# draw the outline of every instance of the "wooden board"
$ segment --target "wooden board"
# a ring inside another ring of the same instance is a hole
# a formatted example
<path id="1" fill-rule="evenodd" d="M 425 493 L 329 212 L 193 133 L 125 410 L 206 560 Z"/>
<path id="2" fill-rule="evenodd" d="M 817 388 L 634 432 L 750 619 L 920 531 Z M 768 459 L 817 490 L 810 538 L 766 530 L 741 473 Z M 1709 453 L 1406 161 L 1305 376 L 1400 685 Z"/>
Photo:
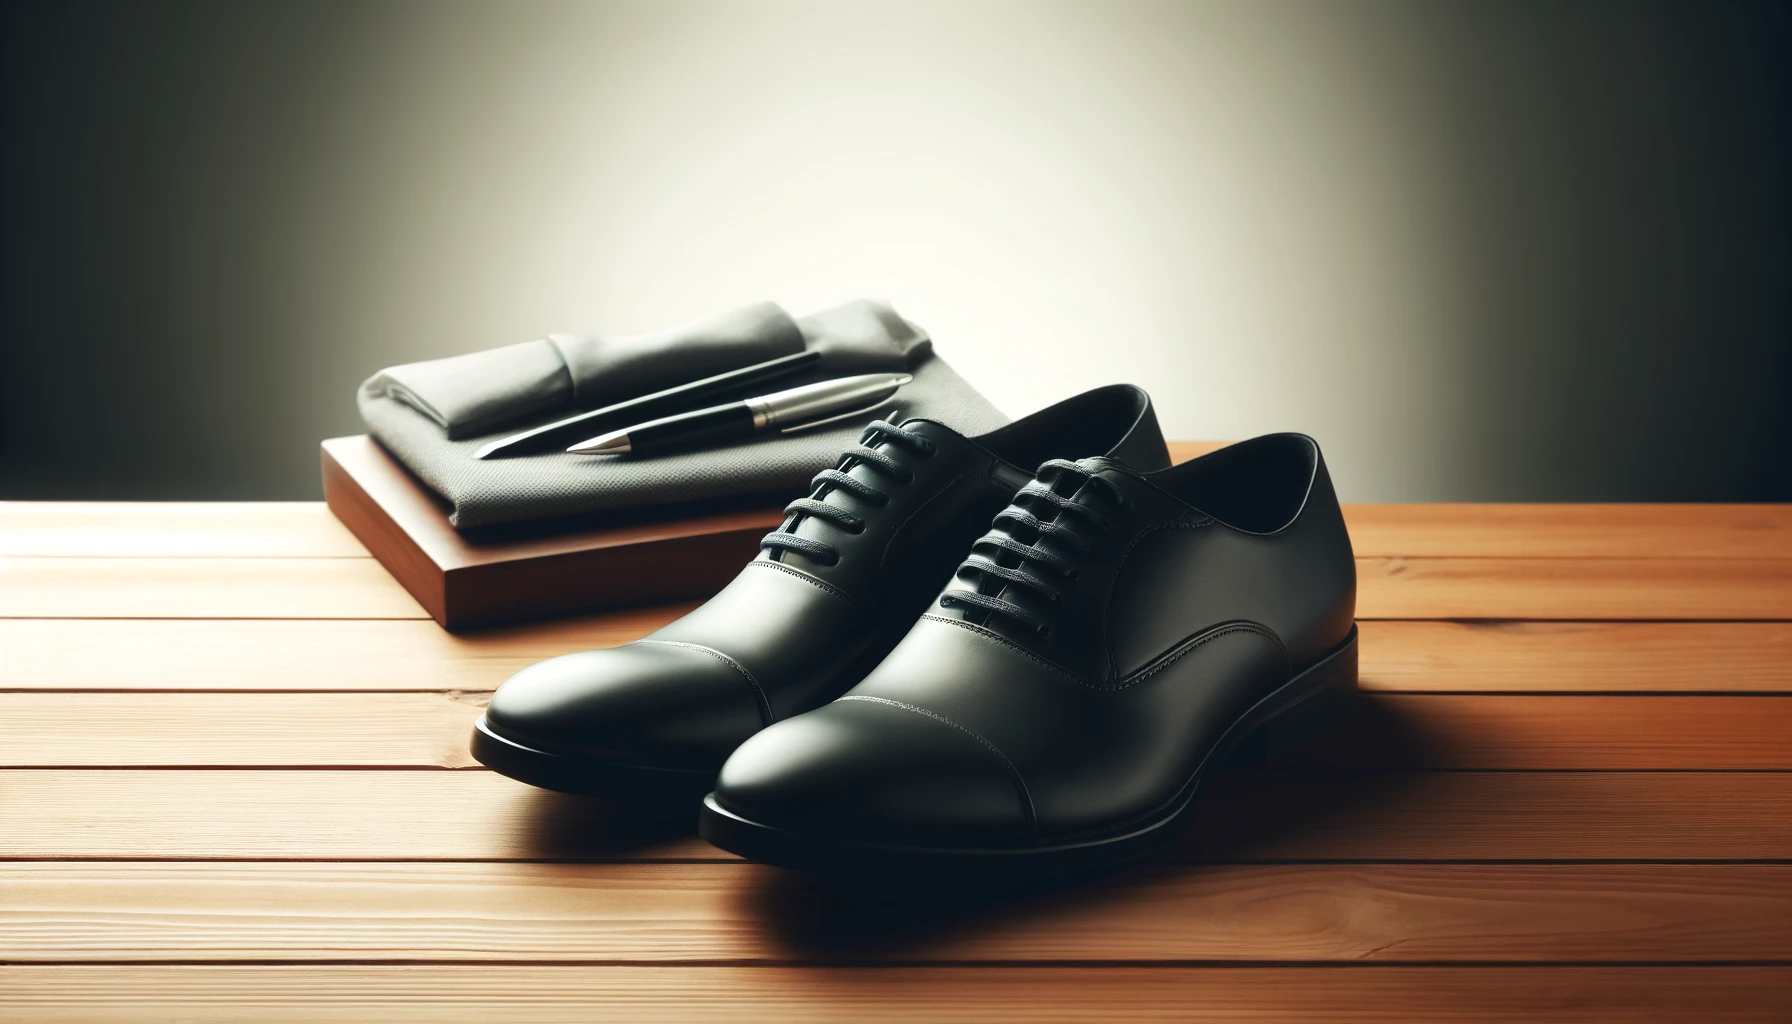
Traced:
<path id="1" fill-rule="evenodd" d="M 0 501 L 0 556 L 131 557 L 368 557 L 368 550 L 319 502 L 121 502 L 113 503 Z"/>
<path id="2" fill-rule="evenodd" d="M 1009 892 L 922 891 L 887 880 L 855 886 L 760 868 L 706 846 L 678 818 L 655 820 L 605 802 L 541 793 L 469 764 L 466 727 L 494 685 L 537 659 L 631 640 L 682 613 L 688 603 L 454 637 L 431 622 L 313 506 L 0 506 L 0 949 L 0 1021 L 526 1021 L 657 1020 L 1774 1021 L 1792 1020 L 1792 562 L 1785 506 L 1357 506 L 1348 510 L 1363 572 L 1362 692 L 1335 731 L 1276 765 L 1213 777 L 1179 846 L 1154 862 L 1096 878 Z"/>
<path id="3" fill-rule="evenodd" d="M 656 824 L 598 801 L 547 793 L 485 771 L 318 770 L 104 770 L 15 769 L 0 771 L 0 792 L 15 811 L 0 838 L 0 858 L 72 858 L 586 860 L 714 859 L 725 855 L 685 833 L 688 823 Z M 1201 860 L 1792 860 L 1792 773 L 1563 772 L 1320 773 L 1246 773 L 1216 778 L 1184 837 L 1181 856 Z"/>
<path id="4" fill-rule="evenodd" d="M 1362 557 L 1607 557 L 1792 558 L 1792 505 L 1573 504 L 1360 504 L 1343 506 L 1354 549 Z M 143 557 L 321 557 L 368 556 L 367 549 L 319 502 L 207 503 L 0 502 L 0 555 Z M 1186 458 L 1214 443 L 1172 442 L 1172 453 Z"/>
<path id="5" fill-rule="evenodd" d="M 1792 505 L 1552 504 L 1363 504 L 1343 506 L 1353 547 L 1358 557 L 1641 558 L 1709 558 L 1792 559 Z"/>
<path id="6" fill-rule="evenodd" d="M 1510 621 L 1486 622 L 1379 621 L 1360 624 L 1361 687 L 1368 690 L 1414 692 L 1673 693 L 1792 693 L 1792 622 L 1546 622 Z"/>
<path id="7" fill-rule="evenodd" d="M 321 454 L 324 494 L 332 512 L 432 617 L 447 629 L 464 629 L 587 611 L 706 596 L 720 589 L 757 550 L 760 537 L 780 524 L 784 505 L 795 493 L 756 496 L 684 506 L 626 510 L 568 519 L 513 524 L 465 533 L 449 525 L 449 507 L 372 439 L 364 435 L 323 441 Z"/>
<path id="8" fill-rule="evenodd" d="M 248 618 L 345 619 L 428 618 L 422 607 L 375 562 L 366 558 L 152 558 L 0 557 L 0 617 Z"/>
<path id="9" fill-rule="evenodd" d="M 1792 560 L 1579 558 L 1358 558 L 1358 618 L 1383 619 L 1679 620 L 1683 619 L 1780 620 L 1792 618 Z"/>
<path id="10" fill-rule="evenodd" d="M 488 700 L 488 692 L 258 693 L 0 692 L 0 722 L 6 722 L 6 742 L 0 745 L 0 767 L 261 767 L 474 768 L 467 746 L 473 722 Z M 1777 696 L 1725 697 L 1532 696 L 1368 693 L 1361 696 L 1336 727 L 1287 761 L 1287 766 L 1377 770 L 1792 770 L 1792 699 Z"/>
<path id="11" fill-rule="evenodd" d="M 602 614 L 465 635 L 450 634 L 428 619 L 404 621 L 0 619 L 0 652 L 6 664 L 0 687 L 12 689 L 163 690 L 490 690 L 517 671 L 540 660 L 578 650 L 618 645 L 645 635 L 691 608 L 688 604 Z"/>
<path id="12" fill-rule="evenodd" d="M 1155 866 L 1089 884 L 1002 893 L 832 885 L 747 863 L 590 865 L 548 864 L 103 863 L 16 863 L 0 874 L 0 906 L 18 908 L 0 917 L 0 960 L 11 962 L 173 960 L 580 961 L 723 963 L 834 961 L 1014 963 L 1180 961 L 1361 962 L 1709 962 L 1792 959 L 1792 865 L 1379 865 Z"/>
<path id="13" fill-rule="evenodd" d="M 1365 619 L 1481 619 L 1792 620 L 1792 560 L 1700 559 L 1594 559 L 1358 558 L 1358 617 Z M 0 617 L 295 618 L 330 619 L 427 617 L 426 611 L 369 559 L 113 558 L 25 557 L 0 559 Z"/>
<path id="14" fill-rule="evenodd" d="M 544 966 L 508 965 L 400 966 L 0 966 L 0 988 L 31 1024 L 99 1024 L 176 1019 L 186 1024 L 337 1022 L 404 1024 L 474 1021 L 510 1024 L 590 1024 L 594 1021 L 831 1024 L 844 1020 L 867 1022 L 1063 1024 L 1080 1021 L 1124 1021 L 1134 1024 L 1262 1024 L 1319 1020 L 1328 1024 L 1507 1024 L 1516 1020 L 1557 1024 L 1781 1024 L 1792 1015 L 1792 968 L 1780 966 L 1700 967 L 1385 967 L 1194 966 L 907 968 Z"/>
<path id="15" fill-rule="evenodd" d="M 0 619 L 0 689 L 147 690 L 490 690 L 527 665 L 561 654 L 629 642 L 685 613 L 691 603 L 630 610 L 455 636 L 426 621 Z M 1404 692 L 1631 693 L 1792 693 L 1792 622 L 1486 622 L 1366 621 L 1361 624 L 1362 689 Z"/>

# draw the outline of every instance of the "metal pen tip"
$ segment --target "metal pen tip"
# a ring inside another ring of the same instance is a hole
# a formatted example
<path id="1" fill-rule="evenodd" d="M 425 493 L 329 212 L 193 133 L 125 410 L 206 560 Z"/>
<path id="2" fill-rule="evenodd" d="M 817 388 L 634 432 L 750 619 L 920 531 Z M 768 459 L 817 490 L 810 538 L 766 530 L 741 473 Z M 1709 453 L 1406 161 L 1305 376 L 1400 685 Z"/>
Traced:
<path id="1" fill-rule="evenodd" d="M 588 440 L 569 447 L 566 452 L 576 454 L 623 454 L 631 451 L 630 439 L 626 430 L 617 430 Z"/>

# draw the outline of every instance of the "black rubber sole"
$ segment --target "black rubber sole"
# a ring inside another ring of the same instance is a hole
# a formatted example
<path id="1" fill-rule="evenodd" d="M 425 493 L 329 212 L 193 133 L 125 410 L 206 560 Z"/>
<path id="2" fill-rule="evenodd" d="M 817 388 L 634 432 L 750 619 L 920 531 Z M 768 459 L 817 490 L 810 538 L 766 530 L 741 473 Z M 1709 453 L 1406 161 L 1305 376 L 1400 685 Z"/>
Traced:
<path id="1" fill-rule="evenodd" d="M 559 792 L 621 800 L 646 805 L 690 807 L 713 788 L 717 770 L 682 770 L 635 765 L 563 755 L 533 748 L 492 731 L 482 714 L 475 724 L 469 750 L 474 758 L 494 771 L 530 785 Z"/>
<path id="2" fill-rule="evenodd" d="M 1257 702 L 1224 733 L 1177 796 L 1152 819 L 1107 832 L 1052 844 L 1006 848 L 939 848 L 884 845 L 791 832 L 754 822 L 719 805 L 713 792 L 704 797 L 698 825 L 699 835 L 719 848 L 759 862 L 793 869 L 842 874 L 897 873 L 912 875 L 958 875 L 988 873 L 1008 878 L 1039 878 L 1093 871 L 1155 854 L 1172 844 L 1194 807 L 1194 795 L 1203 776 L 1219 763 L 1268 759 L 1298 747 L 1331 726 L 1356 688 L 1358 669 L 1357 630 L 1353 627 L 1345 643 L 1325 658 Z"/>

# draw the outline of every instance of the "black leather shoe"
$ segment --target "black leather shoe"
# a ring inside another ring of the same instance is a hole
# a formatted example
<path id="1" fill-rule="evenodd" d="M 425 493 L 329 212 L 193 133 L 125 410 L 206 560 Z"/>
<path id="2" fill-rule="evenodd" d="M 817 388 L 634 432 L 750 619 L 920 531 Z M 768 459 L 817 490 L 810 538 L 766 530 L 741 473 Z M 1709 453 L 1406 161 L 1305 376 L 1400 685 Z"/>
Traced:
<path id="1" fill-rule="evenodd" d="M 768 863 L 809 869 L 901 872 L 991 869 L 1010 876 L 1070 873 L 1147 855 L 1169 844 L 1207 767 L 1247 737 L 1274 745 L 1298 736 L 1299 713 L 1355 688 L 1355 570 L 1347 532 L 1317 445 L 1307 436 L 1282 433 L 1238 444 L 1169 470 L 1142 475 L 1108 458 L 1049 462 L 998 516 L 934 606 L 880 665 L 839 700 L 758 733 L 728 759 L 700 816 L 700 833 L 721 848 Z"/>
<path id="2" fill-rule="evenodd" d="M 1134 386 L 1116 385 L 1085 393 L 981 436 L 969 439 L 935 422 L 874 423 L 838 464 L 817 474 L 811 496 L 790 503 L 784 524 L 764 539 L 761 553 L 716 598 L 647 637 L 621 647 L 557 657 L 525 669 L 500 686 L 473 733 L 472 754 L 500 773 L 550 789 L 692 805 L 713 787 L 717 770 L 734 748 L 763 727 L 835 699 L 884 657 L 944 587 L 973 541 L 1044 460 L 1107 455 L 1150 467 L 1168 466 L 1168 456 L 1147 394 Z"/>

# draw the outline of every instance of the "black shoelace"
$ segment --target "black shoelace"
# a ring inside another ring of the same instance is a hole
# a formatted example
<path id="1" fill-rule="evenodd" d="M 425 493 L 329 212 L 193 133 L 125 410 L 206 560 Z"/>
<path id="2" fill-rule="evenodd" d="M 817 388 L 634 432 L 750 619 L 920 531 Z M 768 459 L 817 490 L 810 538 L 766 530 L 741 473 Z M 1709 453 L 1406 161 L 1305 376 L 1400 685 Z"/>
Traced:
<path id="1" fill-rule="evenodd" d="M 999 595 L 1013 589 L 1033 592 L 1052 605 L 1062 597 L 1058 582 L 1073 582 L 1079 574 L 1074 560 L 1040 545 L 1048 537 L 1073 555 L 1085 553 L 1090 546 L 1081 529 L 1107 530 L 1109 520 L 1079 498 L 1090 490 L 1101 491 L 1123 509 L 1131 507 L 1131 500 L 1109 479 L 1086 472 L 1074 462 L 1059 459 L 1041 464 L 1034 480 L 1020 490 L 1010 505 L 996 516 L 993 529 L 973 544 L 972 552 L 957 570 L 957 576 L 978 584 L 979 590 L 951 590 L 938 599 L 942 608 L 969 607 L 1018 621 L 1043 637 L 1050 634 L 1049 622 L 1037 613 Z M 1045 578 L 1033 571 L 1035 566 L 1049 571 L 1055 579 Z M 981 592 L 985 584 L 993 585 L 996 594 Z M 1060 485 L 1068 484 L 1069 496 L 1060 492 Z"/>
<path id="2" fill-rule="evenodd" d="M 835 546 L 818 540 L 796 536 L 792 532 L 806 515 L 831 523 L 852 534 L 863 533 L 866 523 L 862 517 L 846 509 L 821 500 L 832 488 L 847 492 L 877 507 L 888 504 L 889 493 L 846 473 L 855 465 L 863 465 L 901 485 L 912 482 L 914 473 L 900 461 L 873 446 L 885 443 L 929 458 L 937 449 L 936 443 L 927 437 L 878 419 L 867 426 L 857 445 L 847 450 L 835 468 L 824 469 L 813 477 L 811 496 L 794 500 L 785 508 L 786 520 L 778 529 L 766 535 L 761 542 L 763 548 L 794 551 L 824 566 L 838 564 L 841 555 Z"/>

